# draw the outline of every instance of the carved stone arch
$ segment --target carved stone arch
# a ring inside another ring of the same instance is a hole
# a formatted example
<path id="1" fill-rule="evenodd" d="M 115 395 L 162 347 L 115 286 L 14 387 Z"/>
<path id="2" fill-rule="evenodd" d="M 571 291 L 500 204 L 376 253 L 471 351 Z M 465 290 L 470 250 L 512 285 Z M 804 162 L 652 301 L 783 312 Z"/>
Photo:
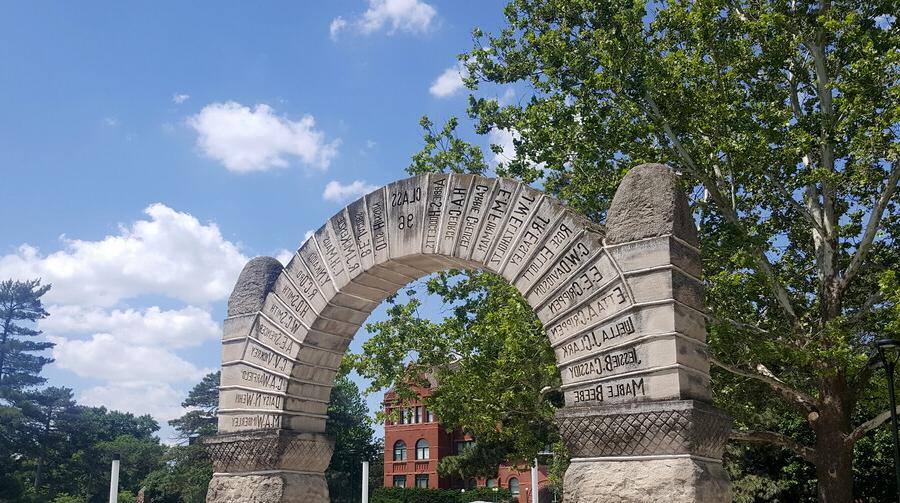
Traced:
<path id="1" fill-rule="evenodd" d="M 631 169 L 616 192 L 604 230 L 542 192 L 514 180 L 455 174 L 429 174 L 397 181 L 368 194 L 337 212 L 304 243 L 285 267 L 270 257 L 256 257 L 245 266 L 230 299 L 224 328 L 218 435 L 207 442 L 217 470 L 206 501 L 329 501 L 324 477 L 333 444 L 324 436 L 328 400 L 338 365 L 359 327 L 385 298 L 423 275 L 447 269 L 482 269 L 502 275 L 525 297 L 545 327 L 560 369 L 566 405 L 557 413 L 560 430 L 574 459 L 565 479 L 566 496 L 575 501 L 647 501 L 652 493 L 678 501 L 726 501 L 729 487 L 721 468 L 721 453 L 729 428 L 728 418 L 711 407 L 698 241 L 688 204 L 674 173 L 664 165 L 644 165 Z M 635 494 L 612 490 L 635 475 L 645 482 L 627 485 Z"/>

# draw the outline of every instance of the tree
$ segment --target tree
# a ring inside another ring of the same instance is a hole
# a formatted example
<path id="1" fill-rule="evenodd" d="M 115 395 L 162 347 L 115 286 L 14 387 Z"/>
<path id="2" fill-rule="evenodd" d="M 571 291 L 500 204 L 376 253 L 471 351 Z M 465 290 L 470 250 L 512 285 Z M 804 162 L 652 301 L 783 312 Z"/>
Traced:
<path id="1" fill-rule="evenodd" d="M 72 388 L 48 387 L 36 392 L 25 393 L 22 399 L 16 401 L 15 405 L 20 408 L 25 419 L 21 426 L 23 435 L 28 443 L 26 448 L 34 458 L 35 470 L 32 484 L 34 491 L 39 491 L 43 485 L 43 473 L 46 460 L 52 449 L 58 449 L 61 443 L 66 441 L 66 437 L 60 426 L 71 420 L 76 411 Z"/>
<path id="2" fill-rule="evenodd" d="M 18 324 L 23 321 L 33 323 L 48 316 L 42 305 L 41 297 L 50 289 L 52 285 L 41 285 L 39 279 L 24 281 L 10 280 L 0 282 L 0 321 L 2 328 L 0 335 L 0 392 L 8 395 L 10 391 L 41 384 L 46 381 L 39 374 L 44 365 L 52 362 L 52 358 L 31 354 L 52 348 L 54 344 L 50 342 L 38 342 L 24 339 L 38 337 L 43 332 Z"/>
<path id="3" fill-rule="evenodd" d="M 882 327 L 897 319 L 897 298 L 878 289 L 888 272 L 898 268 L 900 221 L 897 193 L 900 170 L 898 155 L 900 30 L 894 18 L 896 2 L 647 2 L 623 0 L 514 0 L 505 8 L 507 26 L 494 36 L 475 29 L 475 48 L 459 58 L 468 68 L 467 86 L 512 85 L 528 94 L 518 102 L 505 104 L 487 97 L 470 97 L 469 113 L 479 134 L 503 130 L 514 139 L 515 157 L 497 165 L 496 173 L 532 182 L 540 180 L 546 191 L 601 223 L 618 183 L 629 168 L 642 162 L 666 162 L 680 173 L 692 196 L 692 208 L 700 228 L 706 283 L 715 398 L 737 421 L 733 439 L 782 448 L 815 466 L 818 501 L 847 503 L 853 499 L 853 446 L 887 419 L 887 411 L 868 411 L 874 388 L 870 343 Z M 431 141 L 426 131 L 426 147 L 457 154 L 457 170 L 467 169 L 459 153 L 468 151 L 466 145 Z M 414 158 L 414 167 L 446 170 L 447 162 L 426 163 Z"/>
<path id="4" fill-rule="evenodd" d="M 213 469 L 205 448 L 202 444 L 171 446 L 164 456 L 162 465 L 146 477 L 143 482 L 147 494 L 152 501 L 160 503 L 200 503 L 204 502 L 210 480 L 213 474 Z"/>
<path id="5" fill-rule="evenodd" d="M 181 405 L 186 408 L 194 408 L 180 417 L 170 421 L 169 424 L 179 432 L 180 439 L 191 439 L 215 434 L 217 430 L 217 416 L 219 396 L 218 388 L 220 380 L 220 370 L 206 375 L 200 382 L 192 388 Z"/>
<path id="6" fill-rule="evenodd" d="M 344 375 L 340 375 L 336 379 L 331 392 L 326 425 L 326 433 L 334 438 L 335 442 L 334 452 L 325 475 L 332 501 L 339 503 L 359 501 L 360 494 L 362 462 L 367 461 L 374 465 L 381 463 L 382 453 L 380 442 L 374 438 L 374 432 L 368 418 L 368 409 L 356 384 Z"/>

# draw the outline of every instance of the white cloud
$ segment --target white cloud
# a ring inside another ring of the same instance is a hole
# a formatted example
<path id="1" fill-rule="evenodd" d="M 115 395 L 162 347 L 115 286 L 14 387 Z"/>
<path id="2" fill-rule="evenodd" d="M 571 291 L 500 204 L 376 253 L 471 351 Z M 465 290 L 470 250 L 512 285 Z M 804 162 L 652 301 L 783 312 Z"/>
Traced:
<path id="1" fill-rule="evenodd" d="M 430 30 L 437 11 L 432 5 L 420 0 L 368 0 L 368 9 L 357 19 L 352 24 L 361 34 L 370 34 L 388 27 L 388 33 L 392 34 L 399 31 L 417 34 L 426 33 Z M 331 21 L 330 32 L 332 39 L 336 39 L 337 33 L 351 24 L 340 16 Z"/>
<path id="2" fill-rule="evenodd" d="M 186 94 L 174 94 L 172 98 L 173 103 L 177 104 L 181 104 L 187 101 L 190 97 L 190 95 Z"/>
<path id="3" fill-rule="evenodd" d="M 213 320 L 209 312 L 194 306 L 189 306 L 176 310 L 162 310 L 156 306 L 143 309 L 108 310 L 100 308 L 73 305 L 53 306 L 47 307 L 50 316 L 39 322 L 40 329 L 52 336 L 64 334 L 93 333 L 102 333 L 110 335 L 116 340 L 127 345 L 149 346 L 153 345 L 171 348 L 178 348 L 196 346 L 208 341 L 218 339 L 221 335 L 220 325 Z"/>
<path id="4" fill-rule="evenodd" d="M 344 185 L 337 181 L 331 180 L 326 186 L 321 197 L 326 200 L 340 203 L 366 194 L 378 188 L 377 186 L 368 184 L 364 181 L 356 180 L 348 184 Z"/>
<path id="5" fill-rule="evenodd" d="M 44 299 L 49 303 L 110 307 L 124 299 L 145 295 L 161 295 L 191 303 L 204 303 L 224 299 L 228 296 L 241 269 L 248 259 L 234 243 L 224 239 L 215 223 L 202 224 L 190 214 L 178 212 L 162 204 L 153 204 L 144 210 L 149 219 L 136 221 L 129 227 L 120 227 L 118 234 L 95 241 L 62 238 L 65 249 L 43 256 L 38 249 L 26 244 L 20 246 L 16 253 L 0 256 L 0 277 L 24 279 L 40 277 L 46 283 L 52 283 L 53 287 Z"/>
<path id="6" fill-rule="evenodd" d="M 103 120 L 106 125 L 110 127 L 116 127 L 119 125 L 119 121 L 117 117 L 108 116 L 110 117 L 105 117 Z"/>
<path id="7" fill-rule="evenodd" d="M 126 411 L 141 415 L 149 414 L 161 422 L 181 416 L 186 411 L 179 405 L 184 399 L 185 393 L 177 390 L 170 384 L 155 382 L 138 382 L 110 383 L 104 385 L 91 387 L 78 393 L 77 400 L 80 404 L 91 406 L 104 406 L 108 409 Z"/>
<path id="8" fill-rule="evenodd" d="M 275 257 L 281 264 L 286 266 L 293 257 L 295 252 L 285 249 L 280 249 L 275 255 Z"/>
<path id="9" fill-rule="evenodd" d="M 507 162 L 516 158 L 516 153 L 514 141 L 519 138 L 518 132 L 505 129 L 492 128 L 488 134 L 488 138 L 491 143 L 502 147 L 502 152 L 494 154 L 493 160 L 496 164 Z"/>
<path id="10" fill-rule="evenodd" d="M 434 80 L 429 89 L 431 95 L 441 98 L 449 97 L 465 87 L 463 80 L 469 74 L 464 65 L 460 62 L 446 70 Z"/>
<path id="11" fill-rule="evenodd" d="M 339 32 L 347 26 L 347 21 L 343 17 L 339 16 L 332 20 L 330 24 L 329 29 L 330 36 L 332 40 L 337 40 Z"/>
<path id="12" fill-rule="evenodd" d="M 315 119 L 310 115 L 305 115 L 296 121 L 280 116 L 268 105 L 259 104 L 252 108 L 230 101 L 223 103 L 213 103 L 206 106 L 197 114 L 187 119 L 187 124 L 198 132 L 197 147 L 206 155 L 221 162 L 227 169 L 237 172 L 263 171 L 275 168 L 283 168 L 289 165 L 288 157 L 295 157 L 308 167 L 325 171 L 337 154 L 338 140 L 327 141 L 324 133 L 315 128 Z"/>
<path id="13" fill-rule="evenodd" d="M 160 383 L 175 383 L 185 381 L 199 381 L 209 370 L 201 369 L 164 348 L 124 343 L 111 334 L 99 333 L 92 336 L 89 340 L 69 339 L 50 335 L 48 339 L 57 345 L 51 350 L 56 366 L 73 372 L 82 377 L 123 383 L 141 381 Z"/>

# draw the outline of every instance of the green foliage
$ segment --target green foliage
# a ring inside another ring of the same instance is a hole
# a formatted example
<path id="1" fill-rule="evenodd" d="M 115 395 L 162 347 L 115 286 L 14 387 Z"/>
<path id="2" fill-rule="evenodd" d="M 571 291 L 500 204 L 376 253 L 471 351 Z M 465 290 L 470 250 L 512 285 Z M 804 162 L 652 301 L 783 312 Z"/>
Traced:
<path id="1" fill-rule="evenodd" d="M 52 503 L 86 503 L 84 499 L 64 493 L 63 493 L 56 496 L 52 501 Z"/>
<path id="2" fill-rule="evenodd" d="M 336 503 L 357 502 L 360 496 L 362 461 L 370 462 L 370 488 L 374 473 L 380 473 L 383 462 L 381 440 L 374 437 L 374 432 L 368 418 L 368 409 L 360 394 L 360 390 L 355 383 L 345 376 L 337 376 L 331 392 L 326 427 L 326 432 L 335 439 L 335 447 L 330 464 L 325 474 L 332 501 Z M 379 476 L 375 481 L 380 485 L 381 480 Z"/>
<path id="3" fill-rule="evenodd" d="M 11 279 L 0 282 L 0 398 L 7 397 L 13 392 L 41 384 L 47 380 L 39 375 L 44 365 L 53 362 L 51 358 L 34 354 L 52 348 L 55 344 L 45 341 L 35 342 L 32 338 L 39 336 L 43 332 L 20 324 L 24 321 L 32 324 L 48 315 L 42 304 L 41 297 L 50 289 L 50 285 L 41 285 L 39 279 L 24 281 L 15 281 Z"/>
<path id="4" fill-rule="evenodd" d="M 895 1 L 838 2 L 648 2 L 628 0 L 512 0 L 505 10 L 507 26 L 494 35 L 475 29 L 475 48 L 459 57 L 468 67 L 467 87 L 474 91 L 467 110 L 479 134 L 501 129 L 513 133 L 516 155 L 495 167 L 498 174 L 541 183 L 548 193 L 602 223 L 618 183 L 630 167 L 643 162 L 666 162 L 682 175 L 699 228 L 710 319 L 708 340 L 717 369 L 712 375 L 716 402 L 733 416 L 745 439 L 772 444 L 785 453 L 750 449 L 733 462 L 742 499 L 801 500 L 813 493 L 809 481 L 825 473 L 816 491 L 820 500 L 850 501 L 854 474 L 861 484 L 876 467 L 857 453 L 857 470 L 852 469 L 853 444 L 878 425 L 866 422 L 886 407 L 879 376 L 868 367 L 871 340 L 886 331 L 896 335 L 900 326 L 900 288 L 894 271 L 900 269 L 899 141 L 900 41 Z M 505 312 L 502 320 L 489 320 L 482 305 L 461 301 L 467 294 L 480 301 L 502 291 L 494 286 L 469 287 L 490 276 L 474 272 L 461 276 L 446 274 L 429 282 L 429 292 L 440 295 L 454 315 L 438 323 L 416 319 L 417 299 L 389 308 L 390 320 L 371 327 L 377 335 L 358 364 L 379 388 L 405 382 L 436 367 L 446 402 L 437 394 L 429 405 L 450 425 L 501 438 L 524 408 L 535 426 L 548 416 L 529 404 L 544 403 L 534 385 L 525 385 L 517 401 L 506 401 L 491 372 L 508 333 L 523 334 L 526 341 L 536 329 L 534 319 Z M 439 132 L 425 119 L 425 148 L 414 157 L 410 173 L 433 171 L 483 172 L 472 147 L 456 137 L 457 121 L 451 121 Z M 527 95 L 513 104 L 477 95 L 480 85 L 513 85 Z M 533 356 L 506 363 L 540 368 L 553 362 L 538 342 Z M 459 281 L 466 291 L 460 298 L 441 285 Z M 856 495 L 873 494 L 873 488 L 857 486 Z M 515 292 L 507 293 L 508 304 L 519 305 Z M 450 373 L 448 361 L 459 357 L 461 363 Z M 532 375 L 516 374 L 521 380 L 542 381 Z M 403 371 L 414 355 L 420 364 Z"/>
<path id="5" fill-rule="evenodd" d="M 373 490 L 370 499 L 370 503 L 468 503 L 474 501 L 485 501 L 501 503 L 511 503 L 515 501 L 508 489 L 497 488 L 497 491 L 487 488 L 468 489 L 464 492 L 458 490 L 384 487 Z"/>
<path id="6" fill-rule="evenodd" d="M 212 465 L 203 446 L 199 444 L 182 446 L 173 446 L 168 449 L 159 468 L 152 472 L 144 479 L 143 484 L 146 490 L 145 494 L 155 503 L 201 503 L 205 501 L 206 492 L 213 473 Z"/>
<path id="7" fill-rule="evenodd" d="M 182 403 L 182 407 L 194 409 L 175 419 L 169 421 L 170 425 L 177 430 L 181 439 L 187 439 L 215 434 L 217 430 L 218 390 L 221 371 L 206 374 L 201 381 L 190 390 L 186 398 Z"/>

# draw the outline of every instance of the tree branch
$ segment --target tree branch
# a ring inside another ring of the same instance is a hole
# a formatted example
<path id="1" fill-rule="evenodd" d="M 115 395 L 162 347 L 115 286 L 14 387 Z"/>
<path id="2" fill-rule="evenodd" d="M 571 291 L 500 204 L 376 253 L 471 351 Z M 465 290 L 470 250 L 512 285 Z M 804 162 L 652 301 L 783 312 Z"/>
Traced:
<path id="1" fill-rule="evenodd" d="M 647 113 L 662 126 L 663 131 L 676 153 L 683 161 L 687 170 L 701 181 L 719 209 L 729 222 L 733 224 L 745 238 L 749 239 L 749 235 L 741 224 L 735 208 L 727 203 L 719 188 L 717 180 L 711 179 L 704 173 L 698 169 L 696 164 L 679 139 L 649 93 L 645 93 L 644 98 L 650 108 Z M 792 305 L 787 291 L 776 276 L 774 269 L 763 251 L 756 247 L 752 247 L 752 254 L 759 270 L 767 279 L 778 303 L 784 312 L 792 326 L 796 325 L 797 317 Z"/>
<path id="2" fill-rule="evenodd" d="M 900 180 L 900 164 L 894 163 L 886 184 L 880 195 L 876 204 L 869 216 L 865 229 L 862 240 L 859 244 L 850 264 L 844 274 L 839 287 L 839 291 L 844 291 L 858 273 L 870 249 L 879 228 L 884 211 L 897 189 L 898 183 Z"/>
<path id="3" fill-rule="evenodd" d="M 817 400 L 811 396 L 786 384 L 786 383 L 775 376 L 763 365 L 758 365 L 756 371 L 747 370 L 731 365 L 725 363 L 710 355 L 709 361 L 719 367 L 727 371 L 737 375 L 753 379 L 764 383 L 768 385 L 788 399 L 793 403 L 797 404 L 809 411 L 817 409 Z"/>
<path id="4" fill-rule="evenodd" d="M 750 443 L 771 445 L 783 448 L 788 450 L 799 456 L 808 462 L 815 463 L 816 457 L 816 450 L 786 436 L 775 432 L 767 431 L 751 431 L 731 430 L 730 439 L 738 441 Z"/>
<path id="5" fill-rule="evenodd" d="M 886 410 L 873 418 L 857 427 L 851 434 L 846 437 L 846 441 L 850 447 L 851 446 L 868 432 L 877 428 L 889 420 L 891 416 L 891 410 Z M 900 405 L 897 408 L 897 413 L 900 414 Z"/>
<path id="6" fill-rule="evenodd" d="M 781 183 L 775 182 L 773 180 L 776 189 L 787 201 L 794 208 L 810 223 L 824 240 L 826 236 L 825 231 L 810 211 L 793 198 L 786 190 Z"/>

